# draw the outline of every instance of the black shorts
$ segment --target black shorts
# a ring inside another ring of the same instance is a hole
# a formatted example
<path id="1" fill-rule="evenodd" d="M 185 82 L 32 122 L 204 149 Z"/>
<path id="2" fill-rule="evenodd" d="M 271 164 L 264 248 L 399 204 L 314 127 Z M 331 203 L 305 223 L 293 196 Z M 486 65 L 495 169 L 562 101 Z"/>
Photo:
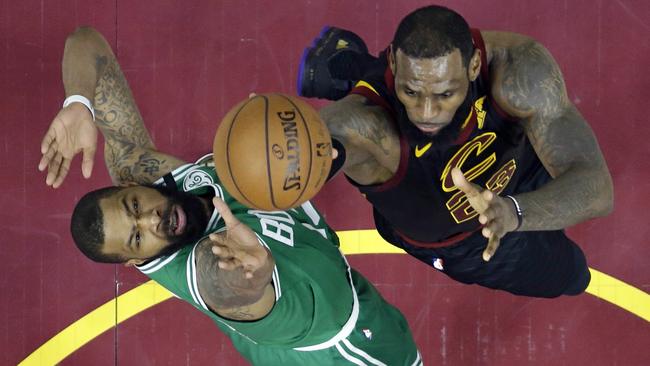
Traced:
<path id="1" fill-rule="evenodd" d="M 482 254 L 488 242 L 479 230 L 469 237 L 451 246 L 439 248 L 424 248 L 410 245 L 396 235 L 392 235 L 390 242 L 403 249 L 411 255 L 446 274 L 453 279 L 468 284 L 477 284 L 488 288 L 504 290 L 517 295 L 552 298 L 562 295 L 576 295 L 584 292 L 590 281 L 590 275 L 584 254 L 580 248 L 565 235 L 564 231 L 545 231 L 511 232 L 501 239 L 499 248 L 489 262 L 483 261 Z"/>

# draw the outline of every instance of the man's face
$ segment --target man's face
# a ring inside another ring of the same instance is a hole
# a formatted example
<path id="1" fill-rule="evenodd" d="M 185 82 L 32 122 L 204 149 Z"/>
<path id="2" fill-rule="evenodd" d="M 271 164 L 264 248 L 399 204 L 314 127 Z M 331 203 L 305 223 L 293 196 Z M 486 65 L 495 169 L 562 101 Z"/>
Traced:
<path id="1" fill-rule="evenodd" d="M 420 131 L 429 136 L 435 136 L 446 126 L 450 124 L 457 110 L 464 102 L 469 89 L 470 79 L 474 80 L 476 76 L 464 65 L 460 51 L 456 49 L 447 55 L 435 58 L 414 58 L 406 55 L 400 50 L 393 50 L 391 65 L 395 78 L 395 91 L 398 98 L 404 106 L 410 120 Z"/>
<path id="2" fill-rule="evenodd" d="M 117 254 L 126 259 L 131 259 L 131 263 L 138 263 L 156 256 L 169 247 L 179 248 L 184 245 L 193 243 L 201 237 L 207 225 L 209 214 L 207 207 L 198 197 L 182 192 L 169 192 L 156 188 L 141 186 L 133 186 L 121 190 L 100 200 L 99 205 L 103 213 L 104 223 L 104 241 L 103 252 L 113 254 Z"/>

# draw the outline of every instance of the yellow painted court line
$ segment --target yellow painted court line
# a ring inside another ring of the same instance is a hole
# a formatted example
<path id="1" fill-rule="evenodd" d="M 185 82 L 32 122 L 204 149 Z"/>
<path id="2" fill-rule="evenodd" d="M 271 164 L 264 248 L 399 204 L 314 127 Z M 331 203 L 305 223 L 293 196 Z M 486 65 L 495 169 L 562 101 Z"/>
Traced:
<path id="1" fill-rule="evenodd" d="M 109 329 L 135 315 L 171 297 L 171 293 L 153 281 L 148 281 L 99 307 L 75 322 L 47 341 L 21 362 L 18 366 L 45 365 L 55 365 L 90 341 Z M 611 303 L 638 316 L 650 323 L 650 295 L 622 281 L 594 269 L 590 268 L 592 277 L 591 282 L 586 292 Z M 342 250 L 346 255 L 367 254 L 382 254 L 386 253 L 399 254 L 404 252 L 384 241 L 375 230 L 354 230 L 338 232 Z"/>
<path id="2" fill-rule="evenodd" d="M 19 365 L 32 366 L 55 365 L 93 339 L 116 325 L 141 312 L 171 297 L 171 293 L 153 281 L 149 281 L 137 287 L 102 305 L 70 325 L 45 343 L 22 361 Z"/>

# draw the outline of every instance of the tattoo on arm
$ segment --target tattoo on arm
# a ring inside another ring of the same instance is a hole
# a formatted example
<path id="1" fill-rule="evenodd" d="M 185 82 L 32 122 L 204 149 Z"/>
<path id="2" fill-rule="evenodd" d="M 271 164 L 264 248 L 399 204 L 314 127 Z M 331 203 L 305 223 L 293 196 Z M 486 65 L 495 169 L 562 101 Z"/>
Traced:
<path id="1" fill-rule="evenodd" d="M 376 183 L 372 181 L 389 177 L 396 171 L 399 160 L 399 137 L 390 121 L 390 116 L 380 107 L 367 104 L 362 96 L 351 95 L 322 109 L 321 115 L 333 137 L 338 139 L 345 145 L 347 157 L 344 169 L 347 174 L 360 183 L 367 184 Z"/>
<path id="2" fill-rule="evenodd" d="M 525 212 L 522 230 L 547 230 L 564 228 L 590 218 L 609 213 L 612 201 L 612 183 L 606 164 L 592 130 L 576 108 L 568 99 L 563 78 L 557 64 L 543 46 L 531 41 L 514 48 L 511 52 L 504 68 L 502 83 L 495 87 L 495 96 L 507 112 L 522 119 L 526 133 L 540 160 L 554 179 L 536 191 L 518 195 Z"/>
<path id="3" fill-rule="evenodd" d="M 100 76 L 95 92 L 95 107 L 97 124 L 105 138 L 130 143 L 138 147 L 154 149 L 155 147 L 146 129 L 127 82 L 115 58 L 106 56 L 97 57 L 96 65 Z"/>
<path id="4" fill-rule="evenodd" d="M 212 310 L 232 319 L 247 320 L 253 320 L 259 318 L 251 306 L 260 299 L 264 293 L 264 289 L 270 280 L 263 284 L 255 283 L 255 280 L 245 278 L 242 270 L 226 271 L 220 269 L 218 265 L 218 257 L 211 252 L 212 242 L 209 240 L 205 240 L 196 247 L 197 274 L 199 290 L 202 297 Z"/>
<path id="5" fill-rule="evenodd" d="M 95 65 L 99 78 L 95 93 L 96 124 L 100 129 L 105 139 L 105 161 L 114 183 L 134 182 L 142 184 L 152 183 L 165 174 L 182 164 L 181 160 L 157 151 L 145 127 L 141 116 L 125 78 L 115 58 L 111 56 L 97 56 Z"/>

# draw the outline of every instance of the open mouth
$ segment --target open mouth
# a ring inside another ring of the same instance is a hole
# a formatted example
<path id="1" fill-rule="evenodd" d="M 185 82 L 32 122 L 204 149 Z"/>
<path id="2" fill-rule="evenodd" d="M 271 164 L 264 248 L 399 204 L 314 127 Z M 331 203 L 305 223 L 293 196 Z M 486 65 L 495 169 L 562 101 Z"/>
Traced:
<path id="1" fill-rule="evenodd" d="M 180 206 L 174 205 L 170 213 L 169 224 L 169 229 L 172 235 L 177 236 L 183 233 L 186 226 L 186 216 L 184 212 Z"/>

